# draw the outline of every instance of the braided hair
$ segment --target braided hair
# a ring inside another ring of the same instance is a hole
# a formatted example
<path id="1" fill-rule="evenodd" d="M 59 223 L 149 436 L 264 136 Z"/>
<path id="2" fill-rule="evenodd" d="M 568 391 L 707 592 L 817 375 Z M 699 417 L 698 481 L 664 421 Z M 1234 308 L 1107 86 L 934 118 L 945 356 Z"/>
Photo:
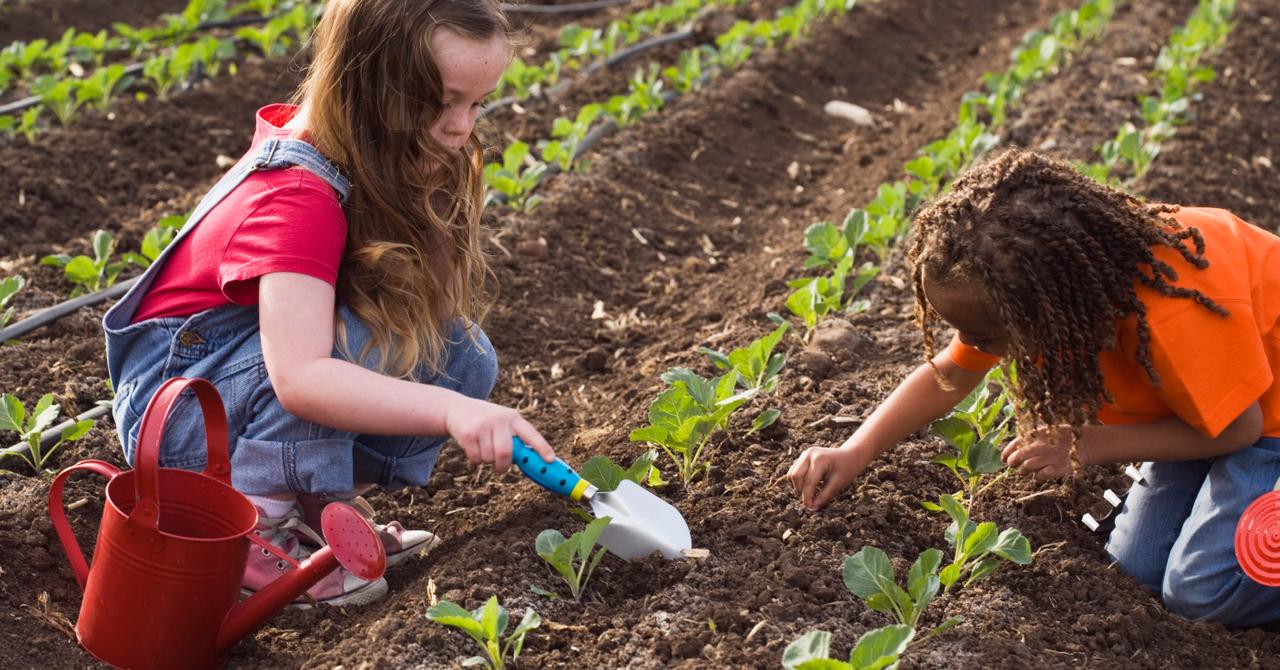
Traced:
<path id="1" fill-rule="evenodd" d="M 1161 381 L 1152 363 L 1146 308 L 1136 294 L 1136 282 L 1164 295 L 1191 300 L 1224 318 L 1228 311 L 1199 291 L 1175 285 L 1178 271 L 1155 256 L 1153 246 L 1174 249 L 1192 266 L 1205 270 L 1204 239 L 1196 228 L 1185 228 L 1168 215 L 1177 210 L 1176 206 L 1145 204 L 1132 196 L 1089 179 L 1067 163 L 1013 148 L 970 170 L 957 179 L 952 190 L 921 210 L 916 217 L 907 257 L 912 266 L 916 320 L 923 333 L 928 361 L 937 350 L 930 325 L 940 317 L 925 300 L 923 279 L 926 273 L 934 284 L 972 286 L 982 294 L 1009 338 L 1006 358 L 1017 367 L 1017 380 L 1012 389 L 1018 433 L 1027 437 L 1039 426 L 1071 426 L 1071 460 L 1076 464 L 1075 447 L 1084 425 L 1094 422 L 1103 403 L 1114 399 L 1105 390 L 1098 353 L 1116 346 L 1117 321 L 1134 315 L 1137 327 L 1136 359 L 1155 385 Z"/>

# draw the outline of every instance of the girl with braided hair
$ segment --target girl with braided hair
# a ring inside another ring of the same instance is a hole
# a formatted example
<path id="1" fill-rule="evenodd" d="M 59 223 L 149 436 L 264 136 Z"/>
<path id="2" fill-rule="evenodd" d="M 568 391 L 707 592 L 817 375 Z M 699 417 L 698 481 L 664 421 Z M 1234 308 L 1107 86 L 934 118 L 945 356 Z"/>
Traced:
<path id="1" fill-rule="evenodd" d="M 1079 466 L 1140 461 L 1145 480 L 1131 490 L 1105 548 L 1122 569 L 1162 596 L 1167 608 L 1184 616 L 1242 627 L 1280 620 L 1280 589 L 1261 586 L 1242 574 L 1233 552 L 1233 528 L 1247 504 L 1276 485 L 1280 465 L 1280 238 L 1219 209 L 1148 204 L 1086 178 L 1067 164 L 1026 151 L 1010 150 L 962 175 L 953 190 L 919 212 L 909 249 L 916 300 L 916 317 L 924 337 L 926 359 L 840 448 L 810 447 L 795 462 L 787 473 L 807 509 L 816 510 L 849 484 L 879 455 L 950 410 L 999 362 L 1013 363 L 1019 374 L 1012 388 L 1018 436 L 1001 454 L 1008 465 L 1041 481 L 1069 476 Z M 931 327 L 939 319 L 957 330 L 949 345 L 938 353 Z"/>

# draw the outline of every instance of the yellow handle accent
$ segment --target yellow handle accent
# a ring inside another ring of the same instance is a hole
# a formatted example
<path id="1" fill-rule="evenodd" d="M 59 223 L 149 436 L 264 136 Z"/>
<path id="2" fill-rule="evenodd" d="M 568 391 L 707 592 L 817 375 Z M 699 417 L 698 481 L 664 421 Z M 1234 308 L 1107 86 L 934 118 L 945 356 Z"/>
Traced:
<path id="1" fill-rule="evenodd" d="M 580 479 L 570 494 L 571 499 L 576 501 L 581 500 L 583 494 L 590 485 L 588 481 L 584 479 Z"/>

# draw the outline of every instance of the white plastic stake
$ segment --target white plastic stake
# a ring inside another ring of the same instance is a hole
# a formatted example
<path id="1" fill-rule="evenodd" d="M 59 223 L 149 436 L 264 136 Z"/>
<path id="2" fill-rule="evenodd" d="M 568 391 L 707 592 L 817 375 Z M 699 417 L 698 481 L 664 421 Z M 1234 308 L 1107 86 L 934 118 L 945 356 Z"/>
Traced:
<path id="1" fill-rule="evenodd" d="M 1100 526 L 1099 522 L 1095 520 L 1092 514 L 1086 513 L 1081 519 L 1084 525 L 1092 531 L 1096 532 Z"/>
<path id="2" fill-rule="evenodd" d="M 1111 506 L 1117 508 L 1121 505 L 1122 501 L 1120 497 L 1116 493 L 1109 489 L 1104 491 L 1103 496 Z"/>

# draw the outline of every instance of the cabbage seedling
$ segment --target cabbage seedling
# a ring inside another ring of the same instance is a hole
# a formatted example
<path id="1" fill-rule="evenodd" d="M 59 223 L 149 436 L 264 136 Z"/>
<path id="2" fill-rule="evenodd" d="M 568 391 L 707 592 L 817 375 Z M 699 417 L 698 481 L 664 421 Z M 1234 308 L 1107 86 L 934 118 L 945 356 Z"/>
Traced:
<path id="1" fill-rule="evenodd" d="M 462 662 L 464 666 L 483 665 L 494 670 L 504 670 L 507 658 L 515 662 L 521 654 L 527 633 L 541 625 L 541 618 L 532 608 L 528 608 L 516 628 L 508 635 L 509 612 L 500 605 L 497 596 L 491 596 L 484 606 L 471 612 L 447 600 L 440 602 L 428 610 L 427 617 L 432 621 L 460 629 L 479 644 L 484 655 L 471 657 Z"/>
<path id="2" fill-rule="evenodd" d="M 567 172 L 582 164 L 576 160 L 579 147 L 591 126 L 603 111 L 602 106 L 596 102 L 582 107 L 573 121 L 565 117 L 557 117 L 553 123 L 552 134 L 554 140 L 540 140 L 537 145 L 544 161 L 550 164 L 557 164 L 562 171 Z"/>
<path id="3" fill-rule="evenodd" d="M 1011 528 L 999 531 L 993 522 L 973 523 L 964 507 L 952 495 L 944 494 L 939 499 L 940 506 L 953 519 L 946 531 L 946 539 L 954 548 L 953 561 L 939 572 L 939 579 L 944 590 L 948 590 L 968 573 L 963 585 L 967 586 L 989 575 L 999 568 L 1004 560 L 1021 565 L 1030 565 L 1032 558 L 1030 542 L 1018 530 Z"/>
<path id="4" fill-rule="evenodd" d="M 48 393 L 40 398 L 29 414 L 19 398 L 9 394 L 0 395 L 0 431 L 10 431 L 18 433 L 20 440 L 28 446 L 29 452 L 3 452 L 3 455 L 18 456 L 37 474 L 44 470 L 53 454 L 64 444 L 82 439 L 96 422 L 87 419 L 75 422 L 62 431 L 57 442 L 46 451 L 42 450 L 41 441 L 42 433 L 55 423 L 60 413 L 60 406 L 53 403 L 53 393 Z"/>
<path id="5" fill-rule="evenodd" d="M 14 308 L 8 306 L 17 293 L 25 287 L 26 281 L 24 277 L 20 276 L 11 276 L 0 280 L 0 311 L 0 328 L 4 328 L 12 319 L 14 315 Z"/>
<path id="6" fill-rule="evenodd" d="M 141 245 L 140 253 L 127 253 L 122 256 L 126 261 L 145 269 L 151 265 L 170 244 L 187 219 L 187 215 L 175 215 L 162 218 L 156 225 L 146 233 Z"/>
<path id="7" fill-rule="evenodd" d="M 109 108 L 116 91 L 122 88 L 127 88 L 129 82 L 126 78 L 124 66 L 118 64 L 114 64 L 109 66 L 100 68 L 82 82 L 76 92 L 77 102 L 86 103 L 100 111 L 105 111 Z"/>
<path id="8" fill-rule="evenodd" d="M 72 257 L 64 254 L 48 255 L 42 258 L 41 264 L 63 268 L 65 277 L 76 287 L 73 291 L 72 298 L 88 292 L 94 292 L 113 285 L 121 271 L 128 265 L 127 261 L 110 262 L 115 244 L 110 234 L 105 231 L 97 230 L 92 238 L 93 258 L 83 255 Z"/>
<path id="9" fill-rule="evenodd" d="M 536 538 L 535 549 L 538 555 L 560 574 L 568 586 L 575 601 L 581 601 L 581 596 L 591 576 L 607 551 L 605 547 L 596 547 L 599 537 L 611 520 L 607 515 L 588 523 L 585 529 L 567 538 L 558 530 L 548 529 L 541 532 Z"/>
<path id="10" fill-rule="evenodd" d="M 672 385 L 652 402 L 649 409 L 649 425 L 632 431 L 630 437 L 631 441 L 652 443 L 662 449 L 676 465 L 678 473 L 687 484 L 712 466 L 702 460 L 702 455 L 712 435 L 726 426 L 730 416 L 751 397 L 751 392 L 735 394 L 738 373 L 732 371 L 714 380 L 708 380 L 687 369 L 673 368 L 663 375 L 662 380 Z"/>
<path id="11" fill-rule="evenodd" d="M 703 346 L 698 350 L 710 358 L 717 367 L 723 370 L 732 370 L 737 372 L 737 383 L 742 389 L 770 393 L 776 389 L 779 379 L 779 373 L 787 361 L 782 353 L 772 353 L 789 328 L 789 324 L 783 323 L 766 336 L 756 339 L 745 347 L 734 349 L 727 355 Z"/>
<path id="12" fill-rule="evenodd" d="M 969 506 L 978 495 L 982 476 L 1006 470 L 1001 457 L 1001 447 L 1012 432 L 1013 413 L 1003 369 L 997 367 L 993 369 L 981 383 L 961 401 L 949 416 L 932 424 L 932 432 L 943 439 L 952 450 L 934 458 L 932 462 L 947 467 L 960 481 L 963 489 L 955 495 Z M 943 511 L 940 506 L 927 502 L 923 505 L 932 511 Z"/>
<path id="13" fill-rule="evenodd" d="M 547 169 L 546 163 L 532 158 L 528 144 L 517 140 L 504 150 L 501 163 L 492 163 L 485 166 L 484 173 L 485 184 L 507 197 L 507 204 L 516 210 L 527 211 L 537 205 L 541 199 L 533 193 Z"/>
<path id="14" fill-rule="evenodd" d="M 42 104 L 53 112 L 63 126 L 70 126 L 84 100 L 78 93 L 81 81 L 74 79 L 59 79 L 51 74 L 41 77 L 32 84 L 32 92 L 39 96 Z"/>
<path id="15" fill-rule="evenodd" d="M 830 658 L 830 632 L 815 630 L 794 641 L 785 649 L 781 665 L 787 670 L 891 670 L 897 667 L 898 659 L 914 639 L 915 633 L 913 628 L 899 624 L 895 624 L 869 631 L 861 636 L 853 648 L 848 662 Z"/>

